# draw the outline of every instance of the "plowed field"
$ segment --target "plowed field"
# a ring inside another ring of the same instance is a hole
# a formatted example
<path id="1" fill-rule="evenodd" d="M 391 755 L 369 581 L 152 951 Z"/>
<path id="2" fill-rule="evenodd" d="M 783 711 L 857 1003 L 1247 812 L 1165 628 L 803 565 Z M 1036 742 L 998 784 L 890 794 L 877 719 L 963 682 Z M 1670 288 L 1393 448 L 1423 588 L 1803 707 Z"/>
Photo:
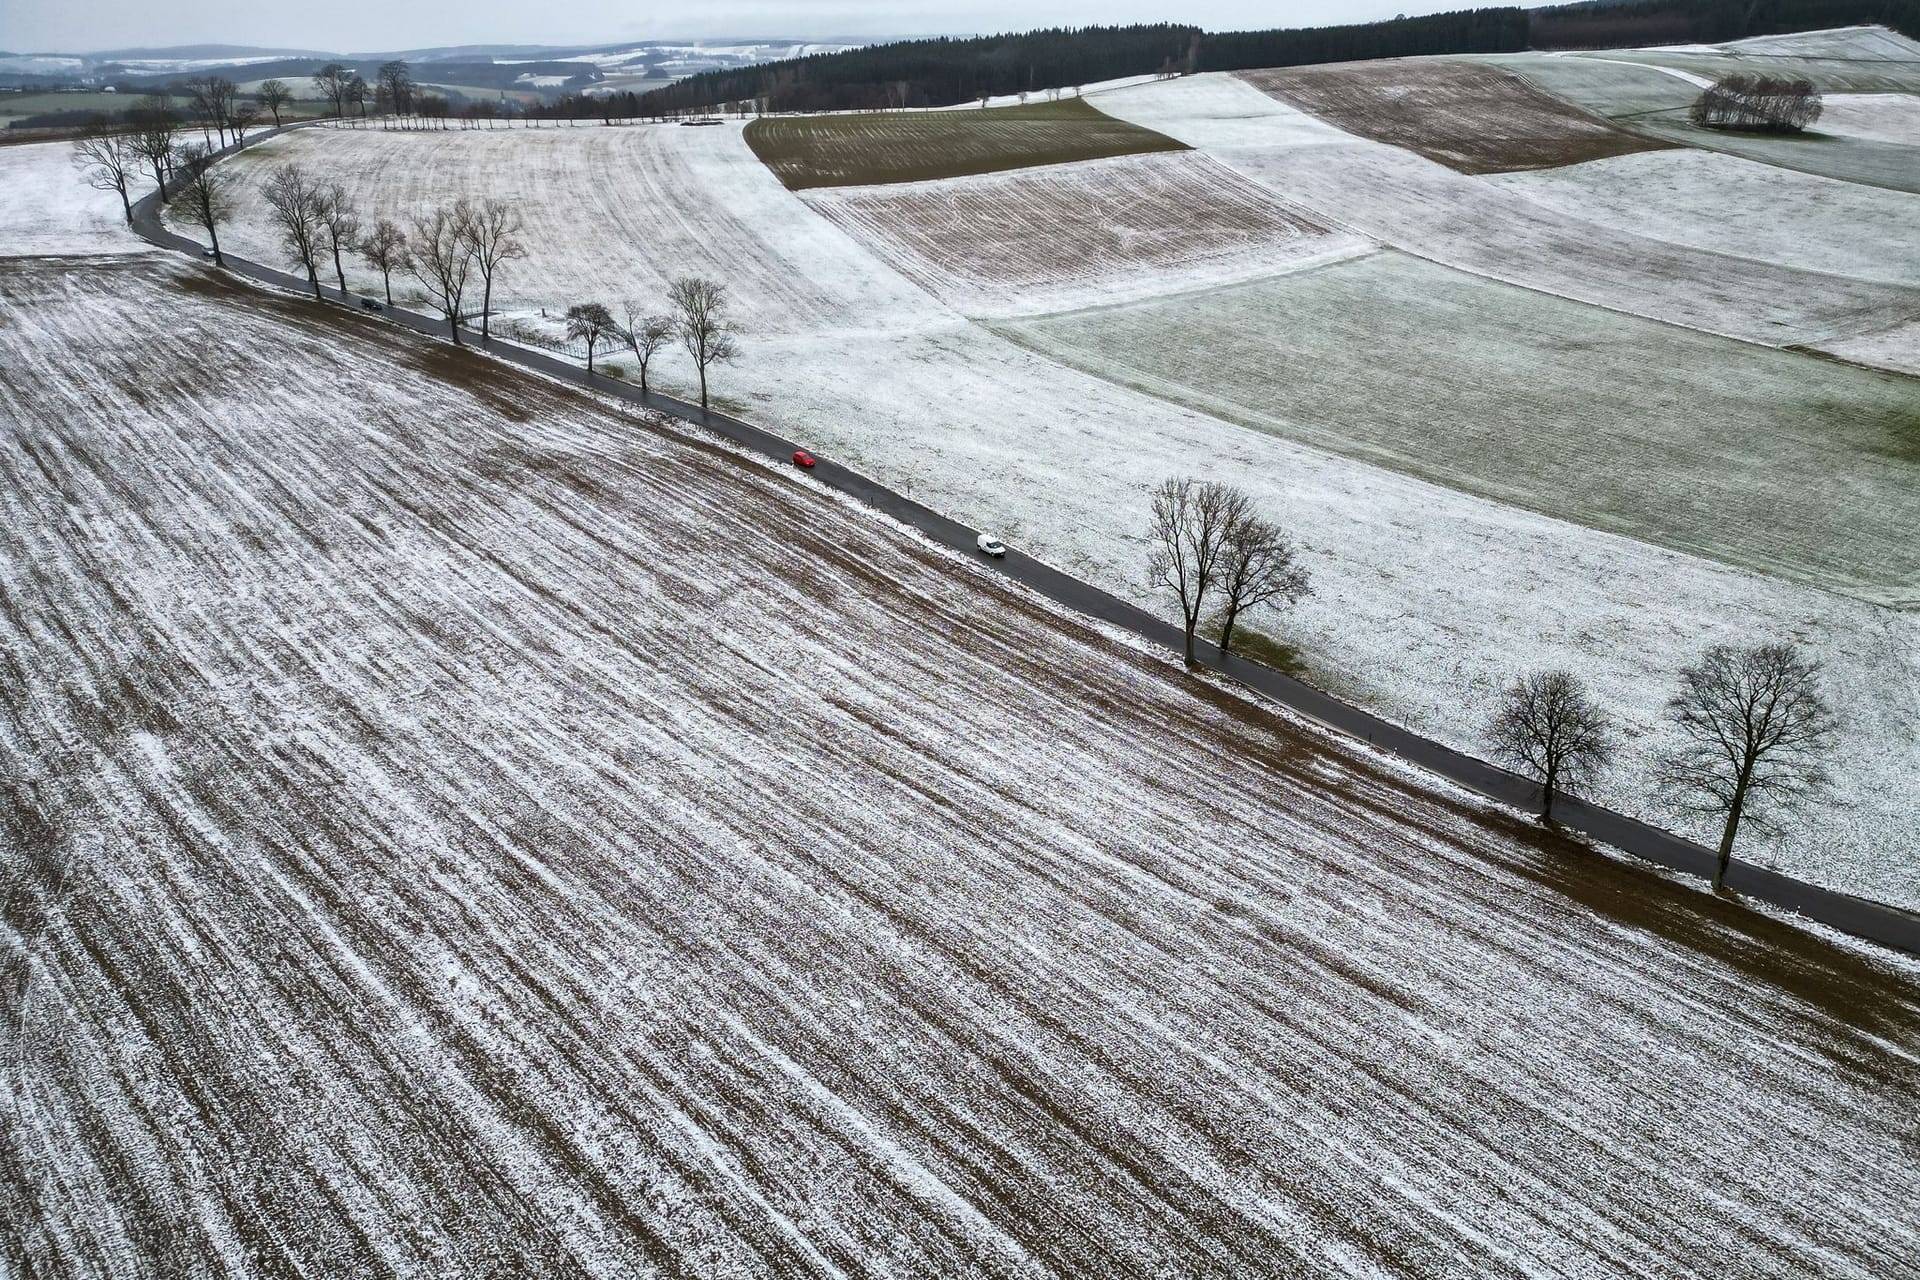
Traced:
<path id="1" fill-rule="evenodd" d="M 0 265 L 0 789 L 0 1271 L 25 1276 L 1285 1276 L 1894 1275 L 1914 1256 L 1920 987 L 1844 949 L 1462 804 L 1055 616 L 788 475 L 736 460 L 560 390 L 176 269 L 41 261 Z"/>
<path id="2" fill-rule="evenodd" d="M 1552 167 L 1670 146 L 1621 131 L 1605 120 L 1540 91 L 1526 81 L 1487 66 L 1451 61 L 1390 60 L 1386 61 L 1243 72 L 1241 77 L 1262 90 L 1322 117 L 1350 132 L 1408 149 L 1460 171 L 1475 174 Z"/>
<path id="3" fill-rule="evenodd" d="M 807 198 L 812 206 L 936 295 L 970 314 L 1033 312 L 1120 301 L 1138 295 L 1271 274 L 1335 254 L 1364 252 L 1369 246 L 1362 238 L 1331 229 L 1268 190 L 1208 158 L 1185 151 L 931 182 L 818 191 Z"/>

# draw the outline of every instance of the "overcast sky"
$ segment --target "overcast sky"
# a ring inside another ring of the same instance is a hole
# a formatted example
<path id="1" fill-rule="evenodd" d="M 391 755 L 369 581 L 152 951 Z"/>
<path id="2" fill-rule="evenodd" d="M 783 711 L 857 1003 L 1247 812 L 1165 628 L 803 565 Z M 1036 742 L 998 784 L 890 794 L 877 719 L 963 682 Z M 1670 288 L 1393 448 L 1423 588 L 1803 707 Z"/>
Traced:
<path id="1" fill-rule="evenodd" d="M 668 38 L 858 36 L 992 32 L 1056 25 L 1180 21 L 1215 30 L 1332 24 L 1463 7 L 1461 0 L 1201 0 L 990 0 L 970 4 L 962 0 L 704 0 L 682 5 L 643 5 L 631 0 L 569 0 L 546 4 L 514 0 L 328 0 L 298 5 L 248 0 L 0 0 L 0 48 L 10 52 L 84 52 L 125 47 L 217 43 L 358 53 L 448 45 L 514 43 L 560 45 Z"/>

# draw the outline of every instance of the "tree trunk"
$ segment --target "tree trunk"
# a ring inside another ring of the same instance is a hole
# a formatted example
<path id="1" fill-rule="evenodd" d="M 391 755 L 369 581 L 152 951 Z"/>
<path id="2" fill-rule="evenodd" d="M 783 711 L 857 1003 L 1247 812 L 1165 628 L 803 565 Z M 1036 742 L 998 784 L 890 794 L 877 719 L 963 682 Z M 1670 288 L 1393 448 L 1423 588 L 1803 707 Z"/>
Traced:
<path id="1" fill-rule="evenodd" d="M 451 338 L 456 347 L 464 345 L 459 332 L 458 317 L 451 309 L 448 313 L 448 320 Z"/>
<path id="2" fill-rule="evenodd" d="M 1197 615 L 1190 615 L 1186 618 L 1184 630 L 1184 638 L 1185 642 L 1184 651 L 1185 664 L 1189 667 L 1197 665 L 1195 638 L 1198 622 Z"/>
<path id="3" fill-rule="evenodd" d="M 338 242 L 334 242 L 332 251 L 334 264 L 336 268 L 336 274 L 343 302 L 347 301 L 347 287 L 344 280 L 344 273 L 341 261 Z"/>
<path id="4" fill-rule="evenodd" d="M 391 308 L 393 305 L 391 294 L 390 275 L 390 269 L 383 269 L 383 285 L 387 307 Z"/>
<path id="5" fill-rule="evenodd" d="M 708 408 L 707 367 L 706 362 L 699 362 L 700 378 L 701 407 L 703 415 L 707 414 Z"/>
<path id="6" fill-rule="evenodd" d="M 1717 894 L 1722 892 L 1744 806 L 1744 799 L 1747 788 L 1748 770 L 1743 770 L 1730 803 L 1726 821 L 1716 854 L 1715 868 L 1712 879 L 1712 891 Z"/>
<path id="7" fill-rule="evenodd" d="M 483 342 L 490 342 L 490 305 L 491 283 L 491 270 L 485 274 L 483 294 Z"/>
<path id="8" fill-rule="evenodd" d="M 587 354 L 587 370 L 588 378 L 591 379 L 594 372 L 594 344 L 589 343 Z"/>
<path id="9" fill-rule="evenodd" d="M 123 203 L 127 223 L 130 228 L 133 224 L 133 216 L 130 202 L 124 180 L 117 188 Z"/>
<path id="10" fill-rule="evenodd" d="M 1227 654 L 1230 650 L 1231 635 L 1237 620 L 1237 608 L 1229 604 L 1224 619 L 1218 643 L 1220 649 L 1223 655 Z"/>
<path id="11" fill-rule="evenodd" d="M 317 270 L 310 258 L 307 263 L 310 282 L 316 301 L 324 301 L 322 290 L 317 278 Z"/>
<path id="12" fill-rule="evenodd" d="M 217 267 L 224 268 L 224 261 L 218 240 L 216 228 L 212 219 L 206 219 L 206 225 L 210 239 L 215 261 Z"/>
<path id="13" fill-rule="evenodd" d="M 1557 777 L 1557 766 L 1550 765 L 1546 771 L 1543 783 L 1543 806 L 1541 816 L 1543 823 L 1551 824 L 1552 805 L 1556 789 Z"/>

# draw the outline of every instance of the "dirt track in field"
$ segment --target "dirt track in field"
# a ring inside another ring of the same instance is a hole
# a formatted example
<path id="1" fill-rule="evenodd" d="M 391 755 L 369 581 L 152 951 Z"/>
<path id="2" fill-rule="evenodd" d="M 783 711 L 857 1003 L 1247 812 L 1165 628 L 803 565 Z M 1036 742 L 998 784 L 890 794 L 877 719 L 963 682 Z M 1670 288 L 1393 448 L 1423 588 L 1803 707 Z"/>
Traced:
<path id="1" fill-rule="evenodd" d="M 805 484 L 464 356 L 152 264 L 0 264 L 0 804 L 1 1265 L 18 1275 L 763 1275 L 1892 1275 L 1913 1255 L 1920 988 L 1843 949 L 1455 802 L 1051 614 Z"/>
<path id="2" fill-rule="evenodd" d="M 1553 167 L 1672 146 L 1619 130 L 1604 119 L 1547 94 L 1518 77 L 1484 65 L 1448 61 L 1392 60 L 1241 72 L 1240 77 L 1261 90 L 1364 137 L 1403 147 L 1465 173 L 1478 174 Z"/>

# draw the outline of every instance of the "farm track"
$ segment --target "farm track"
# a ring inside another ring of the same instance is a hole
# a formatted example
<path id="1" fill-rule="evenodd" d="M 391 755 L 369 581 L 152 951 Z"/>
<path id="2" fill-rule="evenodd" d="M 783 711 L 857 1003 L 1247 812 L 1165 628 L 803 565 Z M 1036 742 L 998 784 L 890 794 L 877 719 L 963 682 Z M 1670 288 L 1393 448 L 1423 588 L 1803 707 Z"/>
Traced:
<path id="1" fill-rule="evenodd" d="M 20 691 L 0 720 L 7 802 L 1 1025 L 11 1028 L 0 1176 L 0 1260 L 32 1274 L 1151 1275 L 1891 1275 L 1913 1255 L 1920 988 L 1849 951 L 1417 785 L 1381 762 L 1089 631 L 797 481 L 463 354 L 191 271 L 129 261 L 0 264 L 0 313 L 19 359 L 0 367 L 0 659 Z"/>

